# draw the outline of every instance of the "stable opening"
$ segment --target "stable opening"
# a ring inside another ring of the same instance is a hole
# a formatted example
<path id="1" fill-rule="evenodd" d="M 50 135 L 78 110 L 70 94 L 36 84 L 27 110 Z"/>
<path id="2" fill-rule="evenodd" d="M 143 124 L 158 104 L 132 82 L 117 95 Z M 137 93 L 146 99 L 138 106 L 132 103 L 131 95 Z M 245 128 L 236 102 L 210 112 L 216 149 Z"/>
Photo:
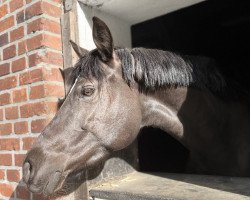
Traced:
<path id="1" fill-rule="evenodd" d="M 184 146 L 175 139 L 165 132 L 159 129 L 151 127 L 144 127 L 141 131 L 138 137 L 138 149 L 139 163 L 140 171 L 151 172 L 163 172 L 180 173 L 184 173 L 186 168 L 189 152 Z"/>
<path id="2" fill-rule="evenodd" d="M 123 47 L 141 47 L 154 48 L 173 51 L 181 54 L 194 55 L 202 55 L 214 58 L 219 62 L 222 73 L 230 79 L 238 80 L 247 89 L 249 84 L 250 80 L 246 72 L 248 65 L 248 58 L 250 50 L 250 4 L 248 0 L 236 1 L 238 0 L 228 0 L 212 1 L 194 0 L 180 1 L 174 0 L 154 2 L 155 1 L 143 0 L 139 1 L 129 0 L 125 3 L 121 0 L 115 0 L 106 1 L 100 0 L 94 1 L 96 5 L 85 6 L 90 2 L 86 0 L 80 0 L 83 4 L 78 5 L 78 17 L 79 39 L 80 45 L 89 50 L 95 48 L 92 38 L 92 16 L 97 16 L 104 20 L 110 28 L 114 38 L 115 45 Z M 141 132 L 138 138 L 138 145 L 140 170 L 145 171 L 178 172 L 185 172 L 188 158 L 188 150 L 176 140 L 166 133 L 158 129 L 148 128 L 144 128 Z"/>
<path id="3" fill-rule="evenodd" d="M 131 26 L 132 36 L 132 47 L 143 47 L 168 50 L 182 54 L 193 55 L 202 55 L 215 58 L 219 65 L 221 72 L 225 75 L 227 79 L 236 81 L 249 91 L 250 80 L 248 73 L 244 73 L 247 69 L 249 63 L 248 59 L 250 50 L 250 3 L 246 1 L 239 2 L 234 0 L 225 1 L 206 1 L 168 14 Z M 140 169 L 144 171 L 183 172 L 185 172 L 188 159 L 188 151 L 178 142 L 169 135 L 158 129 L 146 128 L 141 131 L 138 142 Z"/>

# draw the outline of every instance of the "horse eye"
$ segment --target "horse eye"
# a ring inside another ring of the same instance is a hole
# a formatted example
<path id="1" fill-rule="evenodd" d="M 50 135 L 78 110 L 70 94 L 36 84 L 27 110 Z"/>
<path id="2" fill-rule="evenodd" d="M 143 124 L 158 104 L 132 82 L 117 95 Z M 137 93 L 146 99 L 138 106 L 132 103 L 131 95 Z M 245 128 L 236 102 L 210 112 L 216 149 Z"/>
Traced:
<path id="1" fill-rule="evenodd" d="M 94 93 L 95 89 L 94 87 L 83 87 L 82 92 L 83 95 L 86 96 L 90 96 Z"/>

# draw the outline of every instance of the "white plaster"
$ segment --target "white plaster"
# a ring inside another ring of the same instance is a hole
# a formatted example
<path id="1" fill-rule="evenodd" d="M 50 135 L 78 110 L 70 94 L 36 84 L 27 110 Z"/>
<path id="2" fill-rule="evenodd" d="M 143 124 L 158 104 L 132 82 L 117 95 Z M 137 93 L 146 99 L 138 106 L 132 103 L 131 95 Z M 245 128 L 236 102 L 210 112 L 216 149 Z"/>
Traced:
<path id="1" fill-rule="evenodd" d="M 131 47 L 131 37 L 130 24 L 127 22 L 109 14 L 93 8 L 86 6 L 82 4 L 81 5 L 77 4 L 78 21 L 79 37 L 79 45 L 89 50 L 95 49 L 95 45 L 93 41 L 92 34 L 92 16 L 96 16 L 103 20 L 107 24 L 111 31 L 113 38 L 115 46 L 124 47 Z"/>
<path id="2" fill-rule="evenodd" d="M 108 13 L 121 19 L 125 21 L 131 25 L 148 20 L 174 11 L 203 1 L 205 0 L 78 0 L 78 1 L 90 6 L 95 7 L 99 10 L 103 12 Z"/>
<path id="3" fill-rule="evenodd" d="M 78 25 L 79 41 L 79 45 L 84 48 L 88 50 L 91 50 L 95 48 L 95 45 L 92 38 L 92 29 L 91 25 L 88 21 L 89 16 L 82 10 L 81 6 L 77 3 L 77 15 L 78 19 L 77 21 Z"/>
<path id="4" fill-rule="evenodd" d="M 114 40 L 115 46 L 126 47 L 131 47 L 131 25 L 151 19 L 174 11 L 197 3 L 201 2 L 206 0 L 136 0 L 138 1 L 132 0 L 78 0 L 77 7 L 78 24 L 79 36 L 79 45 L 87 49 L 91 50 L 95 48 L 95 45 L 92 38 L 92 17 L 96 16 L 102 19 L 107 24 L 111 31 Z"/>

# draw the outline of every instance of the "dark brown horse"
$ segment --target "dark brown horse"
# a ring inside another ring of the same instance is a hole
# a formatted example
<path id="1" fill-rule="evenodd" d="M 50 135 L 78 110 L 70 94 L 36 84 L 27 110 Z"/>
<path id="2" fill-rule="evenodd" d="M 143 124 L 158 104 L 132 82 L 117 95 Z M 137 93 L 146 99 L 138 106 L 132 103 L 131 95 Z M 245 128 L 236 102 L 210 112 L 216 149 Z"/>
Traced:
<path id="1" fill-rule="evenodd" d="M 190 152 L 190 160 L 189 167 L 193 172 L 237 176 L 250 176 L 250 120 L 248 102 L 248 96 L 231 88 L 217 69 L 213 60 L 205 57 L 195 57 L 181 56 L 165 51 L 140 48 L 130 49 L 114 48 L 112 37 L 110 31 L 104 22 L 94 16 L 93 21 L 93 39 L 98 49 L 89 52 L 73 43 L 73 47 L 81 58 L 75 67 L 70 68 L 65 71 L 65 85 L 67 92 L 66 99 L 55 117 L 43 131 L 33 148 L 28 152 L 23 168 L 23 178 L 32 192 L 42 192 L 47 195 L 59 192 L 67 177 L 99 164 L 108 158 L 111 153 L 125 148 L 134 141 L 142 127 L 149 126 L 157 127 L 167 132 L 183 144 Z"/>

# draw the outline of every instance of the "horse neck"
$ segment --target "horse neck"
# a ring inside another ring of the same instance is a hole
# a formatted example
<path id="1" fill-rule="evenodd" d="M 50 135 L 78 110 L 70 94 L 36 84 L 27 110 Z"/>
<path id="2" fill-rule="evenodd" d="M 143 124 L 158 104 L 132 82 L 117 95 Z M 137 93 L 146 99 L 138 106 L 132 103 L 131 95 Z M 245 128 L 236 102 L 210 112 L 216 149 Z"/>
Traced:
<path id="1" fill-rule="evenodd" d="M 178 116 L 178 112 L 180 109 L 185 99 L 187 92 L 187 87 L 180 87 L 178 88 L 173 88 L 163 89 L 157 90 L 153 92 L 142 93 L 140 94 L 142 109 L 142 127 L 146 126 L 150 126 L 159 128 L 163 130 L 168 133 L 181 142 L 183 142 L 183 126 Z"/>
<path id="2" fill-rule="evenodd" d="M 204 124 L 202 123 L 209 124 L 211 120 L 221 121 L 222 116 L 225 114 L 225 104 L 208 91 L 201 91 L 201 90 L 189 87 L 178 87 L 176 88 L 169 88 L 157 90 L 154 92 L 145 93 L 141 93 L 142 115 L 142 127 L 147 126 L 151 126 L 159 128 L 163 130 L 172 136 L 186 146 L 189 146 L 189 140 L 196 135 L 195 131 L 188 131 L 187 127 L 195 128 L 197 125 L 197 123 Z M 185 127 L 185 135 L 184 132 L 184 125 Z"/>

